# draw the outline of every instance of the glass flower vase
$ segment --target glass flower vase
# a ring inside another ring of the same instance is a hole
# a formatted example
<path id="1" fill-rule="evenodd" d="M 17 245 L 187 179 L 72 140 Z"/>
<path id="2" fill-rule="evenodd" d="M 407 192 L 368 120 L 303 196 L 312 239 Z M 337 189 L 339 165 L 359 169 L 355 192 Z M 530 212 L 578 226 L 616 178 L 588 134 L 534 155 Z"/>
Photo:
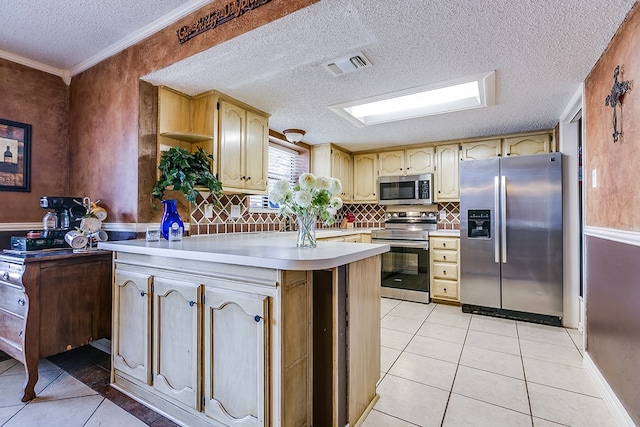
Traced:
<path id="1" fill-rule="evenodd" d="M 173 199 L 166 200 L 161 200 L 164 205 L 164 212 L 160 226 L 162 235 L 165 240 L 169 240 L 169 230 L 175 222 L 177 223 L 179 228 L 183 228 L 181 229 L 184 230 L 184 226 L 183 222 L 180 217 L 177 208 L 177 200 Z"/>
<path id="2" fill-rule="evenodd" d="M 308 247 L 311 248 L 315 248 L 317 243 L 316 240 L 315 230 L 316 224 L 316 216 L 309 213 L 297 215 L 298 228 L 297 241 L 297 247 L 304 248 Z"/>

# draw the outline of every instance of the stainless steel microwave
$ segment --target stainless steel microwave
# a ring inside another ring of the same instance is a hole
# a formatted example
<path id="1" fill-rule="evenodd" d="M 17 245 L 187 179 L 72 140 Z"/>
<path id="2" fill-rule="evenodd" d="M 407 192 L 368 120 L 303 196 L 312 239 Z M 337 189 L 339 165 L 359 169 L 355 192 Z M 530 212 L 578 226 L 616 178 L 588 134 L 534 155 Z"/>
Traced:
<path id="1" fill-rule="evenodd" d="M 432 174 L 423 174 L 421 175 L 395 176 L 378 178 L 378 194 L 379 204 L 384 205 L 395 205 L 404 204 L 408 205 L 419 204 L 433 204 Z"/>

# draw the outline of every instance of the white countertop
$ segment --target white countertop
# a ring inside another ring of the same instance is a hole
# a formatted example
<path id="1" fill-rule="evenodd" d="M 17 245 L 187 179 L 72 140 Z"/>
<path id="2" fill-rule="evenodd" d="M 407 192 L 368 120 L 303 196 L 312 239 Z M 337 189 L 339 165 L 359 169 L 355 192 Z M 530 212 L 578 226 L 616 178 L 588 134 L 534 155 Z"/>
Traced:
<path id="1" fill-rule="evenodd" d="M 205 235 L 186 237 L 180 242 L 169 242 L 162 239 L 158 242 L 147 242 L 141 239 L 133 240 L 99 242 L 98 248 L 113 251 L 212 262 L 287 270 L 318 270 L 332 268 L 387 252 L 391 248 L 386 244 L 376 244 L 318 241 L 316 248 L 296 248 L 297 232 L 258 232 L 248 233 Z M 318 230 L 316 237 L 329 237 L 333 230 Z M 342 235 L 346 230 L 336 230 L 337 235 Z M 348 230 L 354 233 L 362 233 L 365 231 Z"/>

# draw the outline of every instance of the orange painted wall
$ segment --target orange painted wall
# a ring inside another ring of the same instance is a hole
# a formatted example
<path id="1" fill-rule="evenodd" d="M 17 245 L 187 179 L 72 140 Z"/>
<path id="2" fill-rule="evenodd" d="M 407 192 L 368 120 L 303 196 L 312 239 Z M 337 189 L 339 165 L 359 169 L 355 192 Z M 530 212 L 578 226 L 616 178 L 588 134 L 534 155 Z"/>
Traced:
<path id="1" fill-rule="evenodd" d="M 12 192 L 0 191 L 0 222 L 32 222 L 41 221 L 45 211 L 39 207 L 39 198 L 43 195 L 66 195 L 69 190 L 69 147 L 68 143 L 69 129 L 69 93 L 67 85 L 59 77 L 0 58 L 0 118 L 32 125 L 31 168 L 31 192 Z"/>

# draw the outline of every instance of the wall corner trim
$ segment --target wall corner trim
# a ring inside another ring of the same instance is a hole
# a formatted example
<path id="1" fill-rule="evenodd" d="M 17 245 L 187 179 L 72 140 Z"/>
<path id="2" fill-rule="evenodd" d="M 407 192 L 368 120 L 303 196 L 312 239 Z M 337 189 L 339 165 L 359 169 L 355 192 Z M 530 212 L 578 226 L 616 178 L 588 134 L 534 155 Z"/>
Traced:
<path id="1" fill-rule="evenodd" d="M 588 352 L 585 352 L 583 358 L 583 364 L 588 374 L 595 383 L 601 394 L 605 403 L 610 410 L 618 426 L 625 427 L 634 427 L 636 426 L 624 407 L 615 394 L 593 361 L 590 357 Z"/>
<path id="2" fill-rule="evenodd" d="M 625 244 L 636 246 L 640 246 L 640 232 L 607 228 L 593 227 L 584 227 L 584 234 L 587 236 L 599 238 Z"/>

